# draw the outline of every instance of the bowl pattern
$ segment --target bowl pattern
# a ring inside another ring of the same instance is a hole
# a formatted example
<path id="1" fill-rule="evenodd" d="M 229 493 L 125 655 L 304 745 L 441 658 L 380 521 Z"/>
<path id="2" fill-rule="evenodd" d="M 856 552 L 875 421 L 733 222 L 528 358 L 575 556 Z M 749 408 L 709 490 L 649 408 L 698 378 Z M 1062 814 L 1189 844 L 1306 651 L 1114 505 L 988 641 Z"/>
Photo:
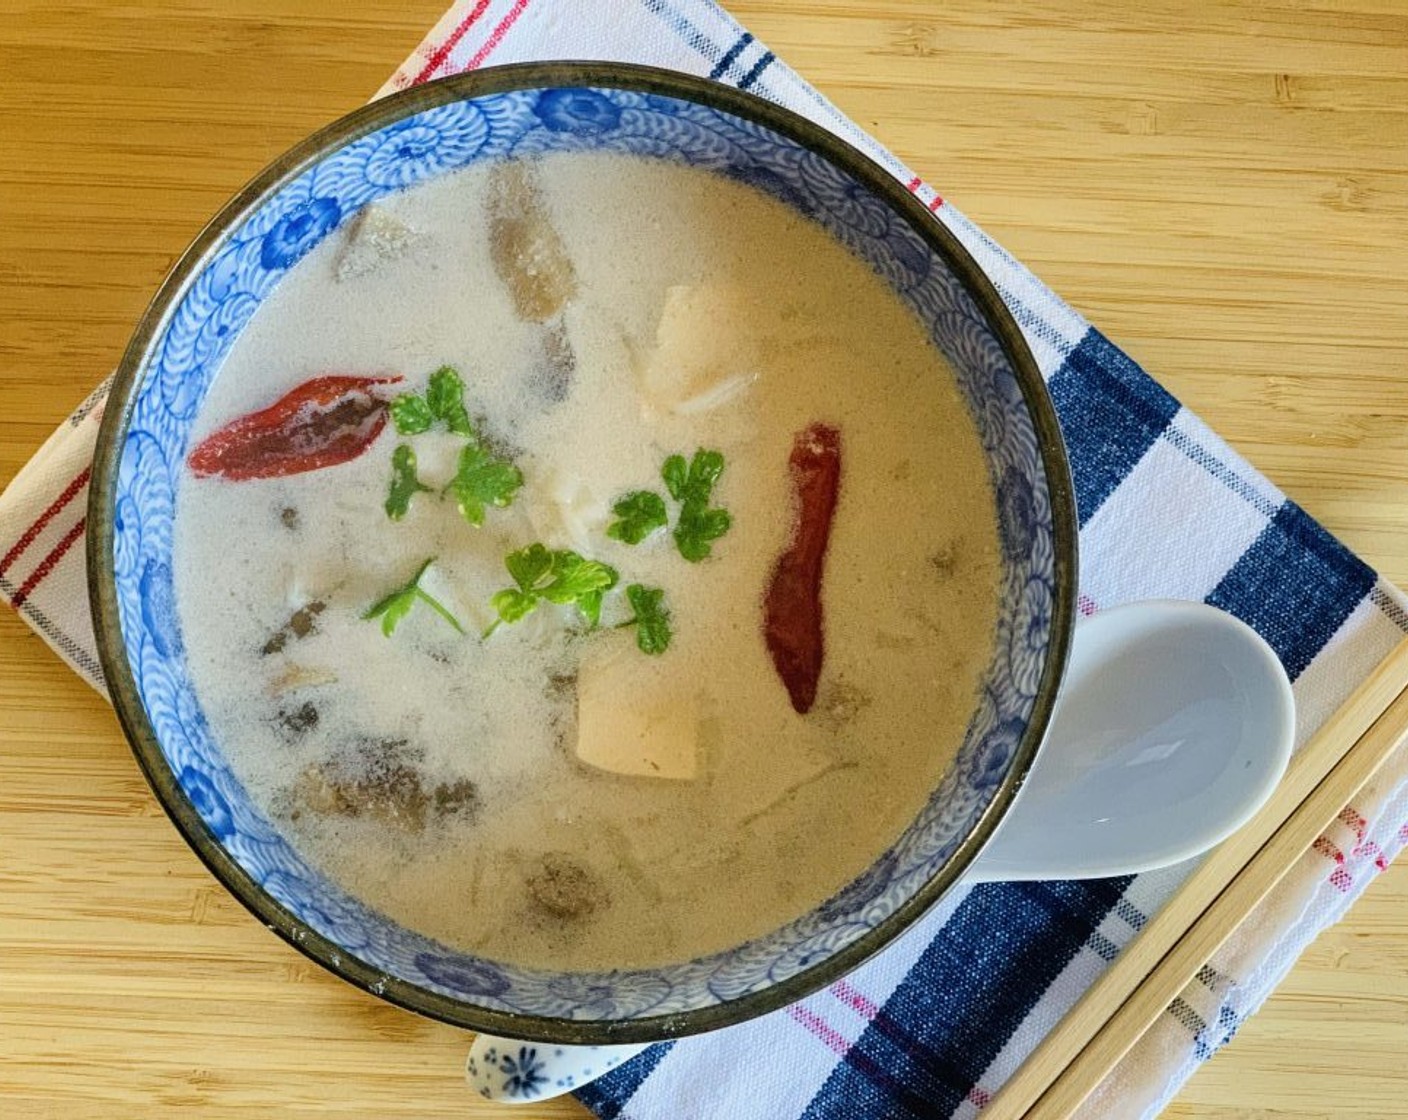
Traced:
<path id="1" fill-rule="evenodd" d="M 160 757 L 143 759 L 148 768 L 164 765 L 214 841 L 286 912 L 273 925 L 297 943 L 312 931 L 334 946 L 319 959 L 378 993 L 390 987 L 413 1007 L 418 988 L 467 1004 L 462 1018 L 439 1004 L 433 1012 L 476 1026 L 475 1007 L 556 1019 L 629 1020 L 670 1015 L 737 1000 L 801 973 L 864 937 L 908 904 L 969 836 L 1010 770 L 1031 720 L 1050 655 L 1059 564 L 1053 537 L 1052 498 L 1041 445 L 1012 362 L 953 269 L 910 223 L 860 181 L 791 135 L 715 106 L 659 93 L 604 85 L 598 88 L 520 88 L 451 100 L 345 140 L 249 203 L 186 279 L 133 370 L 111 501 L 111 553 L 121 645 L 108 651 L 113 665 L 125 661 Z M 998 500 L 1003 557 L 1003 612 L 980 703 L 955 762 L 917 820 L 872 868 L 824 904 L 775 933 L 710 957 L 667 968 L 578 975 L 546 973 L 473 957 L 410 931 L 359 902 L 306 863 L 247 797 L 207 726 L 187 672 L 171 578 L 174 499 L 191 423 L 230 346 L 283 275 L 325 236 L 377 198 L 479 161 L 574 149 L 633 153 L 712 170 L 763 190 L 816 220 L 882 274 L 922 321 L 955 368 L 980 430 Z"/>

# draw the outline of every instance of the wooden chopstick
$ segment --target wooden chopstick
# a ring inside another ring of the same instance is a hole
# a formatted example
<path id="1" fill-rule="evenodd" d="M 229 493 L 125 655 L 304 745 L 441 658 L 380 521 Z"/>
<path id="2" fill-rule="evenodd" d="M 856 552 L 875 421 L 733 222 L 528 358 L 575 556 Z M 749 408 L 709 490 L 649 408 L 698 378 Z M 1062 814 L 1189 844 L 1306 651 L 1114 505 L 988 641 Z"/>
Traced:
<path id="1" fill-rule="evenodd" d="M 1029 1057 L 983 1111 L 984 1120 L 1030 1117 L 1052 1120 L 1069 1116 L 1150 1026 L 1247 915 L 1277 883 L 1408 734 L 1408 642 L 1402 641 L 1294 757 L 1276 791 L 1251 821 L 1212 852 Z"/>

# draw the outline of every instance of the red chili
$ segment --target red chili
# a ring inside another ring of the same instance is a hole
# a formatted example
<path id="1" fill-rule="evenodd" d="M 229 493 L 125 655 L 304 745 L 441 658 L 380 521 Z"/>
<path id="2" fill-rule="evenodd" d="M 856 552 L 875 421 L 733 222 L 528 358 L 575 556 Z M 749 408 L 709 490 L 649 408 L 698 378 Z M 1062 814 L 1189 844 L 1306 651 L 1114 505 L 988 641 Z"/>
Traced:
<path id="1" fill-rule="evenodd" d="M 311 471 L 349 461 L 364 452 L 383 430 L 387 416 L 388 402 L 368 391 L 371 386 L 400 382 L 401 377 L 357 377 L 332 375 L 314 378 L 298 386 L 270 406 L 232 421 L 206 438 L 189 456 L 188 463 L 197 476 L 217 475 L 234 481 L 279 477 Z"/>
<path id="2" fill-rule="evenodd" d="M 824 644 L 821 592 L 823 565 L 839 489 L 841 466 L 840 432 L 835 428 L 818 422 L 796 435 L 789 463 L 798 509 L 791 540 L 777 561 L 764 601 L 764 626 L 766 643 L 777 671 L 797 712 L 804 715 L 813 705 L 823 662 Z"/>

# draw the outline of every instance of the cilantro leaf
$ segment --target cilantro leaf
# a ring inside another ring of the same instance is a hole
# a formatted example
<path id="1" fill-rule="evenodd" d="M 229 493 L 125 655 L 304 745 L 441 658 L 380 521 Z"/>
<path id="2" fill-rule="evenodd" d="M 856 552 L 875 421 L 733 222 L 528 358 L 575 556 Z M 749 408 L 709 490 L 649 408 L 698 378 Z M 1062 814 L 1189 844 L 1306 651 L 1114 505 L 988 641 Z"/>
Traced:
<path id="1" fill-rule="evenodd" d="M 382 634 L 389 638 L 417 601 L 423 601 L 429 606 L 459 633 L 464 634 L 463 628 L 456 618 L 442 603 L 420 587 L 420 580 L 435 558 L 431 558 L 424 561 L 408 583 L 393 591 L 373 605 L 361 616 L 365 620 L 380 619 Z"/>
<path id="2" fill-rule="evenodd" d="M 582 594 L 577 600 L 577 605 L 580 611 L 587 621 L 590 629 L 594 629 L 599 625 L 601 608 L 605 592 L 603 588 Z"/>
<path id="3" fill-rule="evenodd" d="M 491 603 L 500 616 L 500 621 L 512 623 L 516 622 L 536 608 L 537 604 L 537 596 L 531 592 L 514 589 L 505 589 L 495 594 L 491 599 Z"/>
<path id="4" fill-rule="evenodd" d="M 543 577 L 549 574 L 554 565 L 554 554 L 540 543 L 535 543 L 506 556 L 505 565 L 519 587 L 523 592 L 531 592 Z"/>
<path id="5" fill-rule="evenodd" d="M 676 454 L 668 457 L 662 467 L 662 477 L 670 494 L 677 502 L 684 499 L 687 483 L 688 470 L 686 461 L 682 455 Z"/>
<path id="6" fill-rule="evenodd" d="M 409 393 L 400 394 L 391 402 L 390 409 L 391 417 L 398 433 L 404 436 L 420 434 L 430 430 L 437 421 L 443 422 L 450 432 L 475 439 L 476 433 L 463 401 L 464 385 L 457 371 L 451 366 L 443 366 L 431 375 L 425 396 Z"/>
<path id="7" fill-rule="evenodd" d="M 639 583 L 629 585 L 626 589 L 626 595 L 635 613 L 632 619 L 619 624 L 620 627 L 635 625 L 638 648 L 647 655 L 659 655 L 667 649 L 672 638 L 671 615 L 664 603 L 664 589 L 646 587 Z"/>
<path id="8" fill-rule="evenodd" d="M 725 462 L 721 452 L 699 448 L 686 468 L 684 456 L 676 454 L 669 457 L 662 468 L 662 476 L 672 497 L 681 502 L 693 500 L 705 503 L 709 501 L 714 485 L 724 469 Z"/>
<path id="9" fill-rule="evenodd" d="M 599 561 L 588 559 L 571 550 L 549 550 L 539 542 L 505 556 L 505 566 L 518 586 L 499 591 L 490 599 L 499 619 L 484 632 L 487 638 L 500 624 L 516 622 L 536 609 L 541 601 L 564 605 L 575 604 L 592 627 L 598 625 L 603 594 L 616 585 L 618 575 L 615 569 Z"/>
<path id="10" fill-rule="evenodd" d="M 401 520 L 408 511 L 411 500 L 417 492 L 428 492 L 430 488 L 421 483 L 417 475 L 417 461 L 413 449 L 407 444 L 400 444 L 394 452 L 392 459 L 392 477 L 385 506 L 388 517 L 397 521 Z"/>
<path id="11" fill-rule="evenodd" d="M 667 525 L 667 512 L 663 499 L 654 492 L 641 490 L 628 493 L 616 502 L 611 509 L 618 519 L 606 528 L 607 536 L 632 545 L 638 544 L 658 529 Z"/>
<path id="12" fill-rule="evenodd" d="M 473 438 L 476 434 L 465 407 L 463 399 L 464 387 L 462 379 L 454 368 L 447 365 L 438 369 L 430 376 L 426 397 L 427 410 L 437 419 L 445 422 L 450 432 Z"/>
<path id="13" fill-rule="evenodd" d="M 723 508 L 708 508 L 704 504 L 690 500 L 681 509 L 673 535 L 682 558 L 696 564 L 711 555 L 713 541 L 724 535 L 731 526 L 731 515 Z"/>
<path id="14" fill-rule="evenodd" d="M 391 402 L 390 409 L 391 418 L 398 434 L 405 436 L 419 434 L 429 430 L 435 418 L 425 400 L 417 394 L 404 393 L 399 395 Z"/>
<path id="15" fill-rule="evenodd" d="M 540 590 L 543 597 L 556 604 L 578 603 L 583 597 L 606 591 L 615 586 L 619 576 L 615 569 L 599 561 L 586 559 L 571 550 L 560 550 L 554 553 L 554 565 L 551 572 L 553 579 Z"/>
<path id="16" fill-rule="evenodd" d="M 381 618 L 381 628 L 383 635 L 389 638 L 402 620 L 409 612 L 416 599 L 414 590 L 402 589 L 389 595 L 371 608 L 362 616 L 366 620 Z"/>
<path id="17" fill-rule="evenodd" d="M 673 497 L 682 504 L 673 533 L 680 554 L 688 561 L 697 563 L 711 555 L 713 541 L 724 535 L 731 526 L 731 517 L 727 510 L 710 506 L 713 489 L 725 466 L 725 460 L 720 452 L 700 448 L 686 467 L 683 455 L 672 455 L 664 464 L 662 475 Z"/>
<path id="18" fill-rule="evenodd" d="M 455 494 L 461 514 L 471 525 L 482 526 L 487 506 L 502 507 L 509 505 L 523 482 L 522 474 L 512 463 L 496 457 L 478 442 L 471 442 L 463 448 L 460 455 L 456 475 L 444 489 Z"/>

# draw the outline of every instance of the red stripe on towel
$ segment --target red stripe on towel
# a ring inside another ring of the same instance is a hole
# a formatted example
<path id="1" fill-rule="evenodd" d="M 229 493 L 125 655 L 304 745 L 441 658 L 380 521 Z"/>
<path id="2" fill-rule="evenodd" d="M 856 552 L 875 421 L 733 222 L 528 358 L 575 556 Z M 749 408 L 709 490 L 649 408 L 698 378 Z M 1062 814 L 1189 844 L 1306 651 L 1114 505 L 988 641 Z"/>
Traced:
<path id="1" fill-rule="evenodd" d="M 1338 864 L 1343 864 L 1344 856 L 1340 849 L 1336 846 L 1326 837 L 1322 835 L 1315 840 L 1312 846 L 1314 851 Z"/>
<path id="2" fill-rule="evenodd" d="M 20 587 L 10 604 L 18 610 L 29 596 L 58 563 L 70 548 L 83 534 L 86 522 L 86 518 L 80 518 L 75 524 L 55 546 Z"/>
<path id="3" fill-rule="evenodd" d="M 494 30 L 487 41 L 471 59 L 466 66 L 465 70 L 474 70 L 478 68 L 500 43 L 506 34 L 529 4 L 529 0 L 516 0 L 513 6 Z"/>
<path id="4" fill-rule="evenodd" d="M 91 467 L 85 467 L 65 488 L 49 507 L 28 528 L 0 561 L 0 576 L 7 572 L 12 564 L 33 542 L 58 513 L 62 511 L 76 495 L 89 482 Z"/>
<path id="5" fill-rule="evenodd" d="M 846 980 L 841 980 L 832 985 L 831 990 L 836 997 L 849 1006 L 859 1014 L 868 1020 L 873 1020 L 880 1011 L 875 1003 L 856 990 Z"/>
<path id="6" fill-rule="evenodd" d="M 481 17 L 490 4 L 490 0 L 479 0 L 468 16 L 457 25 L 440 45 L 432 52 L 423 68 L 412 81 L 413 86 L 429 80 L 436 70 L 442 65 L 470 27 Z"/>
<path id="7" fill-rule="evenodd" d="M 827 1024 L 816 1014 L 799 1005 L 794 1005 L 788 1008 L 788 1015 L 800 1024 L 838 1055 L 844 1056 L 850 1050 L 850 1045 L 842 1035 Z"/>
<path id="8" fill-rule="evenodd" d="M 916 193 L 927 185 L 917 176 L 911 179 L 906 185 L 906 189 L 912 193 Z M 937 211 L 943 204 L 943 198 L 935 194 L 934 198 L 927 204 L 928 208 L 931 212 Z"/>

